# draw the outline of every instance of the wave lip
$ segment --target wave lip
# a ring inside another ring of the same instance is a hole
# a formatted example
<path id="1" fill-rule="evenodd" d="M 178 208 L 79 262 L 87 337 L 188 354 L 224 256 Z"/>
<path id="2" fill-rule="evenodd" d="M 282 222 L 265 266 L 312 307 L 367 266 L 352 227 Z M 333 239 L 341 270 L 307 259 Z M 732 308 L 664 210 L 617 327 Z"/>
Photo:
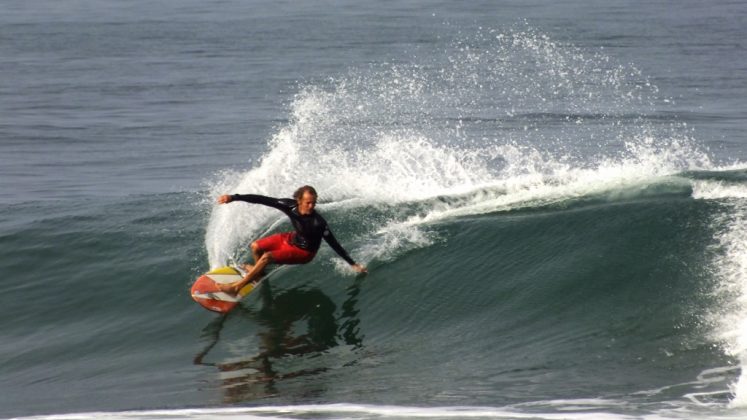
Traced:
<path id="1" fill-rule="evenodd" d="M 656 177 L 708 166 L 709 161 L 683 129 L 656 112 L 658 88 L 631 66 L 620 66 L 608 57 L 558 42 L 526 25 L 505 31 L 482 29 L 470 36 L 461 36 L 441 51 L 421 51 L 408 63 L 371 65 L 325 81 L 301 87 L 289 105 L 289 120 L 269 138 L 267 152 L 253 160 L 257 164 L 248 171 L 221 174 L 209 187 L 211 198 L 229 192 L 250 192 L 274 196 L 288 196 L 298 185 L 315 185 L 324 204 L 356 198 L 369 205 L 383 205 L 470 193 L 483 188 L 506 189 L 506 203 L 531 201 L 533 197 L 585 193 L 582 183 L 628 183 L 631 177 Z M 262 209 L 250 212 L 220 208 L 212 211 L 205 240 L 211 268 L 238 258 L 237 249 L 278 219 Z M 614 190 L 614 184 L 600 187 Z"/>

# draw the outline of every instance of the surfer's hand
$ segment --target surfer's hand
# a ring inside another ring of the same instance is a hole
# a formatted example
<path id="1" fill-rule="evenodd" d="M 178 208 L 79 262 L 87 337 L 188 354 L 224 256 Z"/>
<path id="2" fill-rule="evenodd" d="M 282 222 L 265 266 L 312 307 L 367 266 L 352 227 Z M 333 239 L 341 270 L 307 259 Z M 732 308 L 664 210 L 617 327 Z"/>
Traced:
<path id="1" fill-rule="evenodd" d="M 232 199 L 231 195 L 221 195 L 218 199 L 218 203 L 221 204 L 231 203 Z"/>
<path id="2" fill-rule="evenodd" d="M 351 266 L 356 272 L 363 274 L 368 272 L 366 268 L 366 267 L 363 266 L 359 264 L 355 264 Z"/>

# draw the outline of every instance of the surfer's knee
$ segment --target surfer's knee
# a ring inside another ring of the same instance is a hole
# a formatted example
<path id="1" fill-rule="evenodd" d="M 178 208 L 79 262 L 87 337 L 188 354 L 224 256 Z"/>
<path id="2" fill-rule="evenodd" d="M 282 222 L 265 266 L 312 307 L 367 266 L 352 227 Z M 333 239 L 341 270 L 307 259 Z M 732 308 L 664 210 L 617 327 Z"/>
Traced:
<path id="1" fill-rule="evenodd" d="M 257 252 L 261 252 L 261 249 L 257 241 L 253 241 L 250 245 L 250 247 L 251 251 L 257 253 Z"/>
<path id="2" fill-rule="evenodd" d="M 271 263 L 273 261 L 271 252 L 265 252 L 267 253 L 263 253 L 257 262 L 257 265 L 265 265 Z"/>

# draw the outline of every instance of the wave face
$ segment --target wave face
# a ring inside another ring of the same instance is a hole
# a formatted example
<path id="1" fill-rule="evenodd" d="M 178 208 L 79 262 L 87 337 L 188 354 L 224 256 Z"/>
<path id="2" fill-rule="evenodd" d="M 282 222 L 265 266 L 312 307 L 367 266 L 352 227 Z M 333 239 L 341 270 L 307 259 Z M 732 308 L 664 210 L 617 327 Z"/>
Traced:
<path id="1" fill-rule="evenodd" d="M 529 27 L 508 31 L 483 31 L 456 40 L 446 51 L 412 51 L 413 61 L 354 69 L 342 76 L 302 86 L 288 104 L 289 118 L 278 125 L 265 151 L 248 170 L 223 172 L 206 181 L 205 192 L 119 198 L 100 203 L 6 206 L 11 218 L 2 222 L 3 272 L 37 279 L 12 288 L 0 314 L 16 324 L 4 332 L 0 353 L 5 356 L 2 402 L 51 413 L 62 398 L 67 411 L 165 407 L 164 411 L 122 412 L 120 418 L 172 415 L 199 418 L 230 416 L 370 418 L 381 416 L 547 418 L 562 416 L 600 418 L 733 416 L 743 412 L 747 386 L 740 370 L 747 361 L 747 245 L 744 227 L 747 216 L 747 165 L 715 160 L 684 123 L 663 110 L 667 102 L 638 70 L 553 40 Z M 240 203 L 212 206 L 217 195 L 236 192 L 285 197 L 302 184 L 313 184 L 321 194 L 319 208 L 352 256 L 368 266 L 371 274 L 357 278 L 326 245 L 312 264 L 280 270 L 228 317 L 218 318 L 196 307 L 187 294 L 190 280 L 208 268 L 248 259 L 247 243 L 258 236 L 289 228 L 278 211 Z M 33 289 L 46 310 L 27 311 L 23 300 Z M 200 408 L 225 404 L 248 406 L 228 410 Z M 38 393 L 52 396 L 43 402 L 30 401 Z"/>

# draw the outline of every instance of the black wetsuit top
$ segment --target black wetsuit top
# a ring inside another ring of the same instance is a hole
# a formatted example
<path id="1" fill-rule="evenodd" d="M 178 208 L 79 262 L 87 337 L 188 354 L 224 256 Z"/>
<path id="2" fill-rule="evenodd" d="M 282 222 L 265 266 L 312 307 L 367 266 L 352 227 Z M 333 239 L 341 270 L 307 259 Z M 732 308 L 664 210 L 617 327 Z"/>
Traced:
<path id="1" fill-rule="evenodd" d="M 338 242 L 330 230 L 326 221 L 320 214 L 315 211 L 309 215 L 299 215 L 296 200 L 287 198 L 276 198 L 252 194 L 243 195 L 235 194 L 231 196 L 233 201 L 241 201 L 268 206 L 279 210 L 286 214 L 290 219 L 295 231 L 291 241 L 294 246 L 315 253 L 319 248 L 323 238 L 337 253 L 337 254 L 351 265 L 355 265 L 355 262 Z"/>

